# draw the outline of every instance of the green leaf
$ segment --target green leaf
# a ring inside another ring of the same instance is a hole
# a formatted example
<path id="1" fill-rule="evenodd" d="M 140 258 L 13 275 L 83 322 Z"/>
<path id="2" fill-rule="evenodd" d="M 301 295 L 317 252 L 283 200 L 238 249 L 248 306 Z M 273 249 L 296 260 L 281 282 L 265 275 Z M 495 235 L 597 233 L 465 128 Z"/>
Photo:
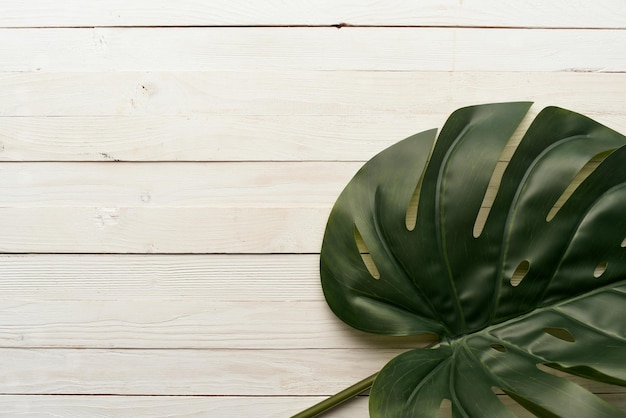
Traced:
<path id="1" fill-rule="evenodd" d="M 569 380 L 549 374 L 536 367 L 541 364 L 569 373 L 612 384 L 626 385 L 626 223 L 626 137 L 580 114 L 554 107 L 543 109 L 526 132 L 505 171 L 482 232 L 474 237 L 476 220 L 496 166 L 504 148 L 530 107 L 528 102 L 477 105 L 457 110 L 450 116 L 433 147 L 436 131 L 427 131 L 408 138 L 378 154 L 359 171 L 338 198 L 328 221 L 321 253 L 321 273 L 324 295 L 335 314 L 348 324 L 363 331 L 390 335 L 437 334 L 441 343 L 438 349 L 417 349 L 396 357 L 379 373 L 370 396 L 370 414 L 375 417 L 436 417 L 442 400 L 451 399 L 453 417 L 511 417 L 492 390 L 499 388 L 539 417 L 613 417 L 626 415 Z M 556 204 L 582 169 L 596 156 L 604 159 L 559 208 Z M 412 197 L 419 194 L 415 227 L 406 221 Z"/>

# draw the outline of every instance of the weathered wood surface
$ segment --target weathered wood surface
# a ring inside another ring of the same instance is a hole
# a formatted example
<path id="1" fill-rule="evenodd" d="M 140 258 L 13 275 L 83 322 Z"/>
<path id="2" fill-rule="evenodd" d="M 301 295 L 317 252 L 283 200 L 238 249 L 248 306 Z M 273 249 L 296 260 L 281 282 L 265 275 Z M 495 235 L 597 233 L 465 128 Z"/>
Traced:
<path id="1" fill-rule="evenodd" d="M 322 228 L 336 198 L 362 163 L 358 162 L 244 162 L 182 163 L 177 162 L 111 163 L 20 162 L 0 165 L 0 223 L 3 233 L 0 237 L 0 250 L 9 253 L 196 253 L 317 253 L 321 245 Z M 482 209 L 476 214 L 477 224 L 484 224 L 506 164 L 505 160 L 493 171 L 495 180 L 487 190 Z"/>
<path id="2" fill-rule="evenodd" d="M 351 330 L 330 313 L 319 285 L 319 251 L 328 213 L 341 190 L 362 163 L 387 146 L 418 131 L 441 127 L 450 111 L 476 103 L 527 100 L 537 102 L 501 157 L 476 224 L 483 223 L 501 174 L 530 120 L 546 104 L 579 111 L 621 132 L 626 132 L 626 28 L 626 10 L 620 0 L 532 2 L 496 1 L 293 1 L 289 2 L 100 0 L 10 0 L 0 3 L 0 319 L 0 411 L 7 416 L 151 416 L 287 417 L 372 373 L 396 354 L 431 341 L 428 337 L 394 338 L 367 335 Z M 625 389 L 578 380 L 582 384 L 626 411 Z M 367 395 L 331 413 L 329 417 L 367 416 Z M 522 418 L 530 415 L 506 397 L 499 395 Z"/>
<path id="3" fill-rule="evenodd" d="M 5 372 L 0 384 L 3 394 L 64 394 L 140 396 L 144 395 L 181 396 L 287 396 L 305 393 L 310 396 L 331 395 L 379 370 L 385 363 L 407 349 L 273 349 L 238 350 L 228 349 L 141 349 L 1 348 L 0 364 Z M 577 378 L 577 382 L 591 391 L 606 393 L 623 394 L 623 388 Z"/>
<path id="4" fill-rule="evenodd" d="M 5 0 L 0 8 L 0 27 L 85 26 L 199 26 L 319 25 L 428 26 L 547 27 L 625 28 L 623 3 L 619 0 L 600 0 L 590 3 L 584 0 L 556 0 L 548 2 L 534 0 L 521 3 L 514 0 L 423 0 L 418 2 L 409 0 L 380 0 L 364 2 L 356 0 L 335 1 L 331 0 L 308 1 L 304 0 L 281 1 L 275 0 L 260 2 L 252 0 L 216 0 L 208 2 L 200 2 L 193 0 L 181 0 L 174 4 L 166 0 L 65 0 L 61 3 L 48 0 Z"/>
<path id="5" fill-rule="evenodd" d="M 258 115 L 269 116 L 285 116 L 366 115 L 373 118 L 387 118 L 393 114 L 415 116 L 418 121 L 420 115 L 439 115 L 441 123 L 453 111 L 460 107 L 481 103 L 527 100 L 536 102 L 538 107 L 549 105 L 561 106 L 589 115 L 624 115 L 626 86 L 623 73 L 539 72 L 468 72 L 302 71 L 113 72 L 0 72 L 0 116 L 20 117 L 25 116 L 180 116 L 189 117 Z"/>
<path id="6" fill-rule="evenodd" d="M 444 28 L 262 28 L 221 28 L 122 28 L 0 29 L 0 71 L 80 71 L 91 72 L 114 71 L 261 71 L 294 70 L 459 71 L 529 71 L 616 72 L 626 70 L 621 54 L 614 52 L 626 49 L 626 31 L 619 29 L 592 30 L 582 29 Z"/>
<path id="7" fill-rule="evenodd" d="M 41 417 L 46 418 L 73 417 L 174 417 L 196 418 L 215 417 L 251 417 L 286 418 L 326 398 L 321 396 L 256 396 L 252 397 L 236 396 L 128 396 L 40 395 L 0 395 L 0 407 L 6 416 L 17 417 Z M 333 418 L 367 417 L 367 396 L 361 396 L 356 399 L 341 406 L 326 416 Z"/>
<path id="8" fill-rule="evenodd" d="M 136 396 L 131 397 L 125 396 L 88 397 L 82 396 L 62 396 L 50 395 L 46 396 L 2 395 L 0 399 L 0 407 L 9 415 L 18 417 L 99 416 L 149 416 L 160 417 L 167 416 L 202 417 L 213 416 L 228 417 L 255 416 L 271 418 L 284 418 L 300 411 L 324 399 L 324 397 L 305 396 L 291 397 L 286 396 L 276 397 L 207 397 L 203 396 L 185 397 L 152 396 L 148 397 Z M 330 418 L 351 418 L 367 416 L 367 396 L 361 396 L 340 406 L 326 415 Z M 534 416 L 506 396 L 501 396 L 503 402 L 520 418 L 533 418 Z M 612 394 L 600 394 L 602 398 L 625 410 L 626 404 L 622 395 Z M 449 406 L 441 411 L 441 417 L 450 417 Z"/>

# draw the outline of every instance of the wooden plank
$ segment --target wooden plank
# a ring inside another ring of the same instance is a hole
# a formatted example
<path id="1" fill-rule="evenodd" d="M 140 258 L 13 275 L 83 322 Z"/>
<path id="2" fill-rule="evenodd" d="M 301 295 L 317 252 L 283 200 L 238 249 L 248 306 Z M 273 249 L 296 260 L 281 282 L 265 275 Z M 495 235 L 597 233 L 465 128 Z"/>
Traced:
<path id="1" fill-rule="evenodd" d="M 0 363 L 4 372 L 0 380 L 0 390 L 3 395 L 34 394 L 148 395 L 287 396 L 293 395 L 326 396 L 333 394 L 377 371 L 392 358 L 406 350 L 373 349 L 285 350 L 117 350 L 69 349 L 16 349 L 2 348 L 0 352 Z M 593 392 L 623 394 L 625 388 L 577 378 L 571 379 Z"/>
<path id="2" fill-rule="evenodd" d="M 318 253 L 321 246 L 324 228 L 331 208 L 236 208 L 230 207 L 214 208 L 186 207 L 166 208 L 108 207 L 25 207 L 0 207 L 0 227 L 4 231 L 0 240 L 0 252 L 17 253 L 170 253 L 178 254 L 193 253 Z"/>
<path id="3" fill-rule="evenodd" d="M 164 300 L 187 300 L 191 305 L 201 301 L 207 303 L 234 301 L 256 301 L 261 304 L 274 301 L 282 302 L 295 301 L 323 301 L 319 273 L 319 255 L 259 254 L 165 255 L 68 254 L 26 254 L 22 255 L 0 255 L 0 295 L 8 300 L 38 302 L 65 300 L 70 301 L 90 300 L 128 302 L 139 300 L 158 302 Z"/>
<path id="4" fill-rule="evenodd" d="M 626 107 L 626 85 L 623 74 L 597 73 L 553 73 L 521 72 L 517 73 L 334 71 L 231 72 L 129 72 L 47 73 L 42 72 L 0 73 L 0 116 L 97 116 L 116 115 L 193 116 L 256 115 L 365 115 L 374 118 L 384 115 L 446 115 L 460 107 L 482 103 L 527 100 L 535 101 L 538 107 L 545 105 L 558 105 L 589 115 L 623 114 Z"/>
<path id="5" fill-rule="evenodd" d="M 0 395 L 0 408 L 7 416 L 16 417 L 108 417 L 169 417 L 204 418 L 209 417 L 232 418 L 250 417 L 279 418 L 289 417 L 325 399 L 325 397 L 307 396 L 236 397 L 218 396 L 104 396 L 75 395 L 71 396 L 47 395 Z M 324 414 L 328 418 L 350 418 L 367 416 L 369 397 L 360 396 Z"/>
<path id="6" fill-rule="evenodd" d="M 273 418 L 283 418 L 299 412 L 324 399 L 323 397 L 304 396 L 290 397 L 283 396 L 261 397 L 173 397 L 107 396 L 9 395 L 0 395 L 0 408 L 7 414 L 13 417 L 104 416 L 132 416 L 153 417 L 174 416 L 197 417 L 218 416 L 222 418 L 249 416 Z M 344 418 L 365 417 L 368 413 L 368 396 L 360 396 L 326 413 L 323 417 L 334 418 Z M 535 416 L 508 397 L 500 395 L 501 401 L 519 418 L 534 418 Z M 626 394 L 601 394 L 599 396 L 626 412 Z M 444 416 L 450 410 L 448 405 L 442 412 Z"/>
<path id="7" fill-rule="evenodd" d="M 341 192 L 364 163 L 360 162 L 251 162 L 195 163 L 119 163 L 113 164 L 103 163 L 29 162 L 25 163 L 0 164 L 0 206 L 9 207 L 127 207 L 152 208 L 194 207 L 215 208 L 331 208 Z M 494 170 L 494 175 L 502 177 L 507 161 L 499 161 Z M 486 192 L 491 203 L 495 197 L 498 184 L 491 184 Z M 597 164 L 587 170 L 587 176 Z"/>
<path id="8" fill-rule="evenodd" d="M 282 350 L 103 350 L 81 349 L 5 349 L 0 349 L 0 364 L 4 373 L 0 377 L 0 393 L 5 394 L 78 394 L 157 395 L 280 396 L 301 395 L 327 396 L 337 392 L 377 371 L 388 361 L 405 350 L 374 349 Z"/>
<path id="9" fill-rule="evenodd" d="M 359 162 L 288 162 L 162 163 L 34 163 L 0 164 L 0 206 L 38 207 L 143 207 L 147 208 L 176 207 L 254 208 L 330 208 L 342 190 L 363 163 Z"/>
<path id="10" fill-rule="evenodd" d="M 195 117 L 118 116 L 88 117 L 0 117 L 0 161 L 365 161 L 392 144 L 415 133 L 443 126 L 448 114 L 409 115 L 405 114 L 381 114 L 376 116 L 360 115 L 296 115 L 260 116 L 238 115 Z M 626 132 L 626 114 L 598 114 L 594 112 L 593 118 L 620 132 Z M 514 147 L 509 147 L 503 157 L 509 160 Z M 536 105 L 527 118 L 532 118 L 540 110 Z"/>
<path id="11" fill-rule="evenodd" d="M 441 126 L 448 115 L 388 115 L 382 114 L 375 117 L 356 115 L 303 115 L 253 116 L 249 115 L 181 116 L 29 117 L 0 117 L 0 161 L 256 161 L 299 161 L 320 160 L 365 161 L 386 147 L 417 132 Z M 626 127 L 626 115 L 607 115 L 606 119 L 615 124 Z"/>
<path id="12" fill-rule="evenodd" d="M 548 29 L 443 28 L 298 28 L 183 28 L 163 28 L 0 29 L 0 71 L 236 71 L 333 70 L 450 71 L 580 71 L 611 72 L 626 71 L 626 60 L 617 51 L 626 49 L 626 32 L 622 30 Z"/>
<path id="13" fill-rule="evenodd" d="M 3 231 L 0 241 L 0 253 L 49 253 L 182 254 L 206 254 L 223 253 L 256 254 L 285 253 L 289 254 L 316 253 L 320 251 L 324 229 L 330 212 L 330 207 L 292 208 L 274 207 L 162 207 L 152 208 L 130 207 L 0 207 L 0 226 Z M 483 225 L 487 211 L 478 213 L 479 224 Z"/>
<path id="14" fill-rule="evenodd" d="M 533 0 L 522 3 L 511 0 L 466 0 L 462 2 L 450 0 L 423 0 L 419 2 L 402 0 L 360 2 L 355 0 L 337 2 L 329 0 L 314 1 L 294 0 L 289 2 L 267 1 L 261 3 L 249 0 L 199 2 L 192 0 L 180 0 L 174 5 L 166 0 L 91 0 L 86 2 L 79 0 L 64 0 L 62 6 L 49 0 L 4 0 L 0 9 L 0 26 L 9 27 L 32 26 L 125 26 L 246 25 L 328 25 L 346 23 L 352 25 L 487 26 L 560 27 L 624 27 L 624 7 L 620 0 L 600 0 L 590 3 L 583 0 L 559 0 L 546 3 L 539 0 Z"/>
<path id="15" fill-rule="evenodd" d="M 327 217 L 337 197 L 361 164 L 354 162 L 287 162 L 277 163 L 260 163 L 88 163 L 16 163 L 0 165 L 0 220 L 4 233 L 0 241 L 0 251 L 9 252 L 219 253 L 228 252 L 259 253 L 317 253 L 321 245 L 321 238 Z M 483 223 L 497 190 L 499 180 L 488 187 L 482 209 L 476 214 L 478 225 Z M 496 166 L 495 173 L 501 176 L 505 162 Z"/>
<path id="16" fill-rule="evenodd" d="M 117 348 L 143 348 L 198 349 L 217 348 L 241 350 L 270 349 L 324 349 L 401 348 L 408 349 L 424 345 L 434 340 L 433 336 L 393 337 L 366 334 L 352 329 L 334 316 L 324 300 L 313 301 L 273 302 L 257 301 L 216 302 L 197 299 L 165 298 L 160 300 L 149 298 L 123 301 L 82 299 L 51 301 L 26 301 L 0 298 L 0 347 Z M 320 285 L 314 294 L 322 294 Z M 292 299 L 297 300 L 299 296 L 294 294 Z"/>

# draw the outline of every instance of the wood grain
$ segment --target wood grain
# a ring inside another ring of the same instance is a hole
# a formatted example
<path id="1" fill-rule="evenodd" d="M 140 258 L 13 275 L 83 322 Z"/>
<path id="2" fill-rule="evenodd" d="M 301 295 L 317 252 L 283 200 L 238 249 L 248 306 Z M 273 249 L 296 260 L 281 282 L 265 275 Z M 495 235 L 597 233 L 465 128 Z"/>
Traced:
<path id="1" fill-rule="evenodd" d="M 0 166 L 0 222 L 4 232 L 0 240 L 0 251 L 12 253 L 45 252 L 78 253 L 287 253 L 318 253 L 321 246 L 321 238 L 332 205 L 361 164 L 357 162 L 282 162 L 240 163 L 16 163 Z M 506 162 L 496 165 L 494 180 L 487 190 L 482 210 L 475 214 L 477 226 L 484 224 L 498 187 Z M 561 198 L 554 209 L 559 208 L 565 200 Z M 581 182 L 581 176 L 570 190 Z"/>
<path id="2" fill-rule="evenodd" d="M 374 118 L 384 115 L 447 115 L 460 107 L 484 103 L 527 100 L 536 102 L 537 107 L 549 105 L 561 106 L 590 116 L 623 114 L 626 107 L 626 86 L 620 73 L 470 72 L 309 71 L 282 71 L 266 72 L 229 71 L 223 72 L 83 72 L 76 73 L 0 72 L 0 116 L 117 116 L 121 115 L 156 116 L 291 115 L 366 115 Z"/>
<path id="3" fill-rule="evenodd" d="M 534 0 L 522 3 L 511 0 L 465 0 L 461 2 L 450 0 L 424 0 L 417 2 L 409 0 L 374 1 L 362 2 L 354 0 L 346 0 L 339 2 L 328 0 L 315 1 L 295 0 L 288 2 L 272 0 L 261 3 L 250 0 L 198 2 L 193 0 L 180 0 L 174 5 L 166 0 L 88 0 L 65 0 L 60 4 L 47 0 L 5 0 L 0 9 L 0 26 L 10 27 L 31 26 L 37 27 L 52 26 L 166 26 L 207 25 L 211 26 L 290 25 L 334 25 L 342 23 L 353 25 L 450 26 L 483 26 L 620 28 L 624 28 L 624 8 L 620 0 L 600 0 L 590 3 L 583 0 L 557 0 L 549 2 Z"/>
<path id="4" fill-rule="evenodd" d="M 87 116 L 43 117 L 0 117 L 0 161 L 208 161 L 212 162 L 237 161 L 366 161 L 385 148 L 415 133 L 443 126 L 448 114 L 418 114 L 332 115 L 215 115 L 187 117 L 181 116 Z M 600 113 L 594 111 L 593 118 L 620 132 L 626 131 L 626 113 Z M 531 120 L 539 111 L 541 105 L 532 107 L 526 120 Z M 508 146 L 502 161 L 509 160 L 514 150 L 514 146 Z"/>
<path id="5" fill-rule="evenodd" d="M 377 349 L 241 350 L 195 350 L 179 349 L 175 350 L 65 349 L 38 349 L 2 348 L 0 352 L 0 363 L 5 374 L 0 380 L 0 391 L 4 394 L 52 394 L 151 395 L 277 396 L 304 395 L 325 396 L 330 395 L 378 371 L 387 361 L 406 350 Z M 591 391 L 624 395 L 624 388 L 576 378 L 576 382 Z"/>
<path id="6" fill-rule="evenodd" d="M 296 70 L 458 71 L 490 72 L 513 71 L 560 71 L 615 72 L 626 71 L 626 61 L 614 51 L 626 49 L 626 32 L 622 30 L 547 29 L 440 28 L 290 28 L 175 28 L 0 29 L 0 71 L 96 71 L 273 71 Z"/>
<path id="7" fill-rule="evenodd" d="M 57 347 L 117 349 L 122 348 L 214 349 L 219 348 L 236 350 L 281 349 L 341 349 L 414 348 L 433 341 L 433 336 L 394 337 L 371 335 L 351 329 L 332 314 L 325 301 L 299 301 L 299 295 L 293 295 L 293 301 L 265 302 L 261 300 L 222 302 L 213 302 L 197 299 L 166 297 L 159 299 L 150 296 L 150 288 L 145 288 L 146 298 L 121 301 L 91 299 L 51 301 L 0 299 L 0 347 Z M 322 293 L 318 286 L 316 294 Z M 303 295 L 306 300 L 310 295 Z"/>
<path id="8" fill-rule="evenodd" d="M 327 308 L 319 281 L 319 251 L 329 211 L 341 190 L 364 161 L 402 138 L 430 128 L 440 128 L 452 110 L 471 104 L 525 100 L 537 102 L 501 156 L 476 223 L 480 226 L 497 191 L 498 180 L 528 124 L 544 105 L 558 105 L 584 114 L 626 133 L 626 59 L 626 10 L 620 0 L 529 2 L 506 0 L 277 1 L 115 0 L 6 0 L 0 7 L 0 262 L 0 416 L 203 417 L 287 417 L 375 372 L 398 353 L 426 344 L 425 337 L 393 338 L 367 335 L 348 328 Z M 626 411 L 626 390 L 576 378 L 579 383 Z M 367 415 L 367 396 L 362 396 L 327 416 L 346 418 Z M 520 417 L 531 416 L 505 395 L 498 395 Z"/>
<path id="9" fill-rule="evenodd" d="M 0 380 L 0 393 L 5 394 L 73 394 L 148 395 L 280 396 L 301 395 L 327 396 L 339 391 L 379 370 L 384 364 L 403 350 L 376 349 L 359 350 L 355 349 L 256 350 L 212 350 L 160 349 L 146 350 L 90 349 L 16 349 L 0 348 L 0 364 L 4 372 Z"/>
<path id="10" fill-rule="evenodd" d="M 58 254 L 25 254 L 21 255 L 0 255 L 0 294 L 8 300 L 31 301 L 79 300 L 124 301 L 142 300 L 146 301 L 175 300 L 203 301 L 207 303 L 223 301 L 256 301 L 260 303 L 276 301 L 323 301 L 319 278 L 319 255 L 256 254 L 170 255 L 133 255 L 99 254 L 70 255 Z"/>
<path id="11" fill-rule="evenodd" d="M 24 254 L 20 255 L 0 255 L 0 293 L 6 300 L 37 302 L 65 300 L 70 301 L 90 300 L 126 302 L 137 300 L 157 302 L 161 300 L 187 300 L 192 304 L 202 301 L 206 303 L 236 301 L 256 301 L 262 303 L 277 301 L 323 301 L 319 273 L 319 255 L 260 254 L 158 255 L 85 254 L 81 255 L 54 254 Z"/>
<path id="12" fill-rule="evenodd" d="M 106 207 L 8 207 L 0 208 L 0 228 L 4 229 L 0 241 L 0 252 L 15 253 L 171 253 L 177 254 L 194 253 L 318 253 L 321 246 L 323 230 L 330 212 L 330 208 L 293 208 L 181 207 L 166 208 Z"/>
<path id="13" fill-rule="evenodd" d="M 129 163 L 87 163 L 42 162 L 7 164 L 0 166 L 0 206 L 35 207 L 102 207 L 112 212 L 116 207 L 165 208 L 177 207 L 184 208 L 331 208 L 341 192 L 365 162 L 290 162 L 150 163 L 139 164 Z M 507 160 L 498 161 L 493 172 L 493 177 L 502 178 L 514 147 L 502 151 Z M 602 159 L 592 159 L 581 173 L 586 174 L 573 179 L 573 185 L 578 185 L 601 163 Z M 493 202 L 500 182 L 495 180 L 486 190 L 487 202 Z M 567 199 L 563 198 L 558 204 L 559 208 Z"/>
<path id="14" fill-rule="evenodd" d="M 111 417 L 172 417 L 197 418 L 213 417 L 228 418 L 254 417 L 271 418 L 284 418 L 299 412 L 325 399 L 319 396 L 274 396 L 268 397 L 230 396 L 135 396 L 43 395 L 0 395 L 0 407 L 5 414 L 12 417 Z M 361 396 L 327 413 L 326 418 L 350 418 L 367 416 L 368 396 Z"/>
<path id="15" fill-rule="evenodd" d="M 341 191 L 363 163 L 359 162 L 275 162 L 169 163 L 19 163 L 0 165 L 0 206 L 11 207 L 99 207 L 188 208 L 200 207 L 207 208 L 330 208 Z"/>
<path id="16" fill-rule="evenodd" d="M 442 125 L 447 115 L 440 114 L 404 115 L 381 114 L 375 117 L 363 115 L 258 115 L 126 116 L 0 117 L 0 161 L 324 161 L 366 161 L 378 152 L 396 142 L 415 133 Z M 610 123 L 626 126 L 626 115 L 609 115 L 604 118 Z"/>
<path id="17" fill-rule="evenodd" d="M 259 397 L 187 397 L 181 396 L 173 397 L 161 396 L 157 397 L 125 396 L 75 396 L 0 395 L 0 407 L 8 414 L 19 417 L 26 416 L 50 417 L 67 416 L 127 416 L 160 417 L 172 415 L 191 418 L 196 417 L 217 416 L 225 418 L 238 418 L 242 416 L 251 416 L 271 418 L 283 418 L 294 414 L 326 398 L 323 397 L 307 396 L 289 397 L 285 396 Z M 360 396 L 326 413 L 323 417 L 334 418 L 344 418 L 365 417 L 368 413 L 368 396 Z M 500 400 L 519 418 L 531 418 L 536 417 L 505 395 L 500 395 Z M 601 394 L 600 397 L 626 411 L 626 403 L 622 394 Z M 449 406 L 441 411 L 444 415 L 449 412 Z"/>

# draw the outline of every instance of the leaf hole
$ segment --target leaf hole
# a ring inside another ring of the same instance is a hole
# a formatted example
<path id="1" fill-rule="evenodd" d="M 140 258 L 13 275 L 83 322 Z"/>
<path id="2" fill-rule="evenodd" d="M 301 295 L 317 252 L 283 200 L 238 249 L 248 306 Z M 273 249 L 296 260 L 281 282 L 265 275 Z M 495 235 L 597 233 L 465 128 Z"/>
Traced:
<path id="1" fill-rule="evenodd" d="M 593 274 L 595 278 L 600 278 L 605 272 L 608 266 L 608 262 L 606 261 L 601 261 L 595 268 Z"/>
<path id="2" fill-rule="evenodd" d="M 407 230 L 412 231 L 414 230 L 416 225 L 417 219 L 418 205 L 421 186 L 422 185 L 418 184 L 410 200 L 409 204 L 407 208 L 405 219 L 405 223 Z"/>
<path id="3" fill-rule="evenodd" d="M 510 160 L 520 142 L 531 123 L 533 119 L 532 114 L 532 110 L 527 113 L 509 139 L 502 150 L 489 182 L 474 224 L 473 231 L 473 237 L 478 238 L 482 232 L 494 201 L 498 193 L 503 175 Z"/>
<path id="4" fill-rule="evenodd" d="M 538 369 L 546 373 L 554 375 L 556 374 L 556 371 L 552 368 L 543 363 L 539 363 L 535 365 Z"/>
<path id="5" fill-rule="evenodd" d="M 376 280 L 380 279 L 380 274 L 371 256 L 370 252 L 365 243 L 355 224 L 354 232 L 356 244 L 364 264 L 371 276 Z"/>
<path id="6" fill-rule="evenodd" d="M 546 217 L 546 221 L 549 222 L 553 219 L 561 208 L 585 179 L 591 175 L 598 167 L 602 162 L 605 159 L 613 152 L 613 150 L 608 151 L 596 155 L 589 160 L 578 172 L 564 191 L 551 208 Z"/>
<path id="7" fill-rule="evenodd" d="M 572 343 L 575 342 L 575 338 L 572 333 L 568 330 L 564 328 L 554 327 L 549 327 L 541 329 L 543 332 L 561 340 Z"/>
<path id="8" fill-rule="evenodd" d="M 490 344 L 490 346 L 492 349 L 502 353 L 506 352 L 507 350 L 505 346 L 501 344 L 493 343 L 494 344 Z"/>
<path id="9" fill-rule="evenodd" d="M 622 249 L 623 248 L 626 248 L 626 237 L 625 237 L 621 244 Z"/>
<path id="10" fill-rule="evenodd" d="M 518 287 L 527 274 L 530 268 L 530 264 L 528 260 L 522 260 L 516 268 L 510 280 L 510 284 L 514 287 Z"/>
<path id="11" fill-rule="evenodd" d="M 499 161 L 496 165 L 490 180 L 474 224 L 473 233 L 474 238 L 478 238 L 481 234 L 496 196 L 506 167 L 508 162 Z M 501 155 L 499 159 L 500 160 L 504 157 Z M 505 153 L 504 149 L 501 153 Z"/>
<path id="12" fill-rule="evenodd" d="M 417 218 L 420 194 L 427 165 L 426 164 L 420 176 L 420 177 L 409 202 L 406 212 L 405 217 L 405 225 L 408 231 L 414 231 L 417 222 Z"/>
<path id="13" fill-rule="evenodd" d="M 439 411 L 437 417 L 438 418 L 451 418 L 452 416 L 451 400 L 444 398 L 441 402 L 439 407 Z"/>

